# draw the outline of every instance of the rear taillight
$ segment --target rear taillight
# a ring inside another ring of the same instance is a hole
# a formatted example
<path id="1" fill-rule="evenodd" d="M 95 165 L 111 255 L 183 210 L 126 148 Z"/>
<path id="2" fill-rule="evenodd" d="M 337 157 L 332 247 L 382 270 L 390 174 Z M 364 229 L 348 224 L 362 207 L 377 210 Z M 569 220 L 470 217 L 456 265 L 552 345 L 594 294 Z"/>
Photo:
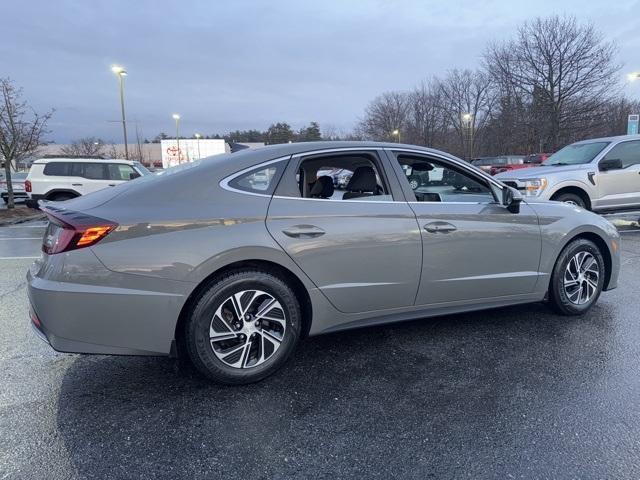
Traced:
<path id="1" fill-rule="evenodd" d="M 117 227 L 116 223 L 79 212 L 66 210 L 56 207 L 44 206 L 43 210 L 49 218 L 49 223 L 44 235 L 42 248 L 43 252 L 50 255 L 95 245 Z"/>
<path id="2" fill-rule="evenodd" d="M 25 191 L 29 193 L 33 192 L 32 191 L 32 186 L 30 181 L 28 180 L 26 180 L 24 184 L 25 186 Z"/>

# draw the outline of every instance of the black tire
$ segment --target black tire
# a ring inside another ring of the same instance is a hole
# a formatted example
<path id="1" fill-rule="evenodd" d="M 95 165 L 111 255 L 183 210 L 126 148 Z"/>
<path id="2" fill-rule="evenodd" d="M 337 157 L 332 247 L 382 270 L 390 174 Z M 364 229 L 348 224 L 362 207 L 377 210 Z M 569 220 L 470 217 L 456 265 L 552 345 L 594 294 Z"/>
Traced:
<path id="1" fill-rule="evenodd" d="M 299 303 L 293 290 L 280 278 L 266 271 L 252 269 L 229 272 L 216 279 L 212 283 L 200 296 L 189 313 L 185 326 L 185 342 L 188 355 L 198 370 L 215 382 L 226 384 L 246 384 L 259 381 L 274 373 L 285 364 L 297 345 L 301 330 L 301 311 Z M 269 294 L 280 303 L 286 324 L 282 340 L 278 347 L 265 362 L 252 367 L 242 368 L 230 366 L 221 360 L 214 352 L 209 332 L 216 311 L 234 294 L 244 290 L 260 290 Z"/>
<path id="2" fill-rule="evenodd" d="M 60 201 L 64 201 L 72 199 L 77 197 L 75 195 L 68 193 L 58 193 L 53 195 L 47 200 L 59 202 Z"/>
<path id="3" fill-rule="evenodd" d="M 588 209 L 587 204 L 583 198 L 579 195 L 572 193 L 563 193 L 554 198 L 555 201 L 572 204 L 572 205 L 576 205 L 584 209 Z"/>
<path id="4" fill-rule="evenodd" d="M 564 248 L 556 261 L 551 278 L 549 289 L 549 300 L 551 305 L 558 313 L 569 316 L 576 315 L 580 315 L 586 312 L 596 303 L 603 289 L 606 271 L 605 270 L 605 263 L 599 248 L 591 241 L 584 239 L 574 240 Z M 564 284 L 567 267 L 574 257 L 582 252 L 585 252 L 592 256 L 596 261 L 599 273 L 597 283 L 597 287 L 589 300 L 581 304 L 577 304 L 570 299 Z"/>

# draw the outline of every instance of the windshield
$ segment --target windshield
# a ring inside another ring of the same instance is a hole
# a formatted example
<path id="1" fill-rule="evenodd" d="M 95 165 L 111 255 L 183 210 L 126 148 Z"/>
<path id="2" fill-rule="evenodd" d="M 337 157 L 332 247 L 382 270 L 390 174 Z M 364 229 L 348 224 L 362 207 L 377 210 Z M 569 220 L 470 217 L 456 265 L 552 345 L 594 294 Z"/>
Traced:
<path id="1" fill-rule="evenodd" d="M 139 162 L 134 162 L 134 165 L 138 171 L 141 175 L 149 175 L 153 172 L 150 171 L 143 165 Z"/>
<path id="2" fill-rule="evenodd" d="M 591 162 L 610 142 L 594 142 L 592 143 L 585 143 L 568 145 L 549 157 L 549 158 L 541 164 L 547 166 L 552 165 L 570 165 L 585 164 Z"/>

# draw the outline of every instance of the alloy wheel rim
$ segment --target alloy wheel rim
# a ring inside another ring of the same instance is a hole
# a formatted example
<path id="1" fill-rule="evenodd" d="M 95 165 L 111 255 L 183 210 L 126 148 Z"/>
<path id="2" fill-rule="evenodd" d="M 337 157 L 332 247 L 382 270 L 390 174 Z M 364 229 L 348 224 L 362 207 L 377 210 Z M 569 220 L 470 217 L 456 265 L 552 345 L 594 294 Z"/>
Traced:
<path id="1" fill-rule="evenodd" d="M 586 251 L 581 251 L 574 255 L 568 263 L 565 269 L 563 280 L 563 284 L 565 293 L 570 302 L 577 305 L 582 305 L 588 303 L 596 293 L 598 289 L 599 274 L 600 274 L 598 262 L 592 254 Z"/>
<path id="2" fill-rule="evenodd" d="M 418 188 L 418 182 L 416 180 L 412 180 L 410 183 L 411 188 L 414 190 Z"/>
<path id="3" fill-rule="evenodd" d="M 228 297 L 217 309 L 210 323 L 209 334 L 210 345 L 215 356 L 228 366 L 240 369 L 253 368 L 265 362 L 275 354 L 283 341 L 286 330 L 286 318 L 284 310 L 279 302 L 272 294 L 259 290 L 243 290 Z"/>
<path id="4" fill-rule="evenodd" d="M 581 206 L 575 201 L 571 200 L 567 200 L 565 201 L 564 202 L 564 203 L 575 206 Z"/>

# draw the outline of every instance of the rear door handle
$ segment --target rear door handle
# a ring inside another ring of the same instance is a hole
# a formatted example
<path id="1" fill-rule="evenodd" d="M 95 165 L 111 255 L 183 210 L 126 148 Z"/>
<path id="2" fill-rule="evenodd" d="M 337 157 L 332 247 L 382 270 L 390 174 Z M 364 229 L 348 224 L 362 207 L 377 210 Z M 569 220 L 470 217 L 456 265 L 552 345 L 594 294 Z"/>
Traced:
<path id="1" fill-rule="evenodd" d="M 116 186 L 116 184 L 108 184 L 108 186 L 112 187 Z"/>
<path id="2" fill-rule="evenodd" d="M 432 222 L 425 225 L 424 228 L 427 232 L 432 233 L 447 233 L 452 232 L 458 230 L 455 226 L 449 223 L 441 221 L 435 221 L 437 222 Z"/>
<path id="3" fill-rule="evenodd" d="M 318 227 L 311 225 L 296 225 L 289 228 L 283 230 L 283 233 L 288 236 L 294 238 L 314 238 L 325 234 L 324 230 Z"/>
<path id="4" fill-rule="evenodd" d="M 72 184 L 72 186 L 81 186 L 84 184 L 79 183 L 76 183 Z"/>

